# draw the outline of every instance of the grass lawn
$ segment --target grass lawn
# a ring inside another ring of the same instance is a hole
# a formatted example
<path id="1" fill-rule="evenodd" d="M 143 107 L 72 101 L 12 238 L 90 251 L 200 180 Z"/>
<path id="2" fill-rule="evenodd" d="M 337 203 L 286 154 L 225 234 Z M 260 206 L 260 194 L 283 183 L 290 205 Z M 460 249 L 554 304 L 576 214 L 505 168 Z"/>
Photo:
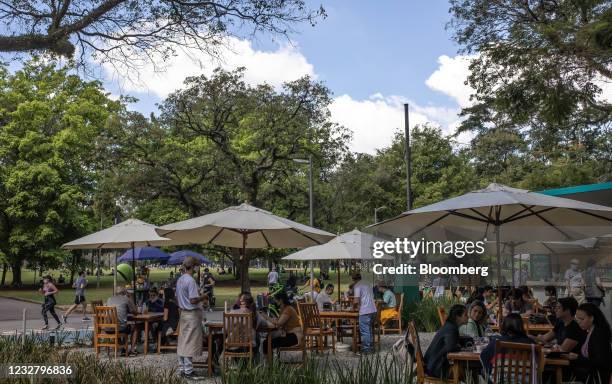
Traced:
<path id="1" fill-rule="evenodd" d="M 240 285 L 239 281 L 234 280 L 232 275 L 218 275 L 213 271 L 217 283 L 215 287 L 216 305 L 222 308 L 226 299 L 229 305 L 234 302 L 240 291 Z M 42 297 L 38 292 L 38 286 L 34 284 L 34 272 L 27 269 L 22 269 L 22 280 L 25 286 L 21 289 L 0 288 L 0 296 L 22 298 L 42 302 Z M 88 276 L 88 287 L 86 291 L 86 299 L 91 300 L 106 300 L 112 295 L 113 276 L 108 276 L 108 270 L 100 278 L 100 287 L 96 289 L 96 276 Z M 249 272 L 251 283 L 251 291 L 254 296 L 267 290 L 267 268 L 251 268 Z M 68 284 L 58 286 L 59 292 L 55 297 L 59 305 L 65 305 L 72 304 L 74 300 L 74 289 Z M 151 282 L 161 282 L 168 279 L 170 271 L 175 269 L 150 269 Z M 341 273 L 341 289 L 346 290 L 350 281 L 348 274 Z M 330 271 L 330 280 L 324 282 L 337 285 L 337 277 L 335 271 Z M 52 274 L 57 279 L 60 271 L 46 271 L 45 274 Z M 7 286 L 13 280 L 10 270 L 7 274 Z M 284 282 L 288 277 L 288 273 L 283 273 L 281 278 Z M 123 284 L 123 279 L 118 278 L 118 285 Z M 319 274 L 316 268 L 314 273 Z M 36 279 L 39 280 L 38 273 Z"/>

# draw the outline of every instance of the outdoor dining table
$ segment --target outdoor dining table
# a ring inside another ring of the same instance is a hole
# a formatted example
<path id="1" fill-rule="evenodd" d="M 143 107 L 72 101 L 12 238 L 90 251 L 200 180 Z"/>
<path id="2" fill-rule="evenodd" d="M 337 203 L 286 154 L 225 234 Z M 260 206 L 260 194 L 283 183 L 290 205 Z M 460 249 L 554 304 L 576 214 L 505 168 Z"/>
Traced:
<path id="1" fill-rule="evenodd" d="M 530 324 L 526 326 L 526 329 L 527 333 L 534 334 L 541 334 L 546 333 L 553 330 L 554 326 L 550 324 Z M 491 325 L 491 330 L 495 332 L 499 332 L 499 325 Z"/>
<path id="2" fill-rule="evenodd" d="M 359 329 L 358 325 L 359 313 L 358 311 L 320 311 L 319 313 L 321 320 L 334 320 L 338 321 L 341 320 L 345 320 L 349 321 L 352 326 L 353 330 L 352 345 L 354 353 L 358 351 L 357 339 L 359 335 Z"/>
<path id="3" fill-rule="evenodd" d="M 149 322 L 155 322 L 163 320 L 163 312 L 149 312 L 130 316 L 129 319 L 135 322 L 144 322 L 144 355 L 147 355 L 148 351 Z"/>
<path id="4" fill-rule="evenodd" d="M 473 351 L 461 351 L 459 352 L 452 352 L 447 354 L 447 358 L 452 364 L 452 379 L 454 384 L 459 384 L 460 366 L 460 362 L 480 361 L 480 353 Z M 569 360 L 565 358 L 549 358 L 545 357 L 544 362 L 545 366 L 552 366 L 555 370 L 555 383 L 560 384 L 562 383 L 563 366 L 569 366 Z"/>

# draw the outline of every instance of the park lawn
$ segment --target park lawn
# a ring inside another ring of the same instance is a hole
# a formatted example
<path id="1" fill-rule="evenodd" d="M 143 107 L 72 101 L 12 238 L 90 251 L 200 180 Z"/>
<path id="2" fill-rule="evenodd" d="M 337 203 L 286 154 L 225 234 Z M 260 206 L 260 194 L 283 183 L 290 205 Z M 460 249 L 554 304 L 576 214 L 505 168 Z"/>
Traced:
<path id="1" fill-rule="evenodd" d="M 231 307 L 240 292 L 240 286 L 239 281 L 234 280 L 232 275 L 219 275 L 213 270 L 214 275 L 218 282 L 215 288 L 216 306 L 222 308 L 226 300 Z M 43 297 L 38 293 L 38 285 L 34 283 L 34 271 L 26 269 L 22 269 L 22 281 L 27 286 L 21 289 L 0 288 L 0 296 L 26 299 L 41 302 Z M 96 288 L 96 276 L 88 276 L 88 287 L 85 292 L 87 300 L 106 300 L 112 295 L 113 277 L 107 274 L 111 271 L 106 270 L 104 276 L 100 276 L 100 287 Z M 267 268 L 251 268 L 249 272 L 251 283 L 251 291 L 254 296 L 260 293 L 267 292 Z M 59 292 L 55 297 L 59 305 L 71 305 L 74 301 L 74 289 L 68 284 L 58 286 Z M 152 268 L 150 272 L 151 282 L 161 282 L 167 280 L 170 272 L 175 268 Z M 345 272 L 341 276 L 341 284 L 342 290 L 347 290 L 350 280 L 349 276 Z M 330 271 L 330 280 L 325 281 L 337 286 L 336 272 Z M 60 271 L 46 271 L 45 274 L 52 274 L 57 279 Z M 7 285 L 13 280 L 10 270 L 7 274 Z M 284 272 L 281 277 L 284 282 L 289 276 Z M 118 278 L 118 286 L 124 281 Z M 39 280 L 39 274 L 36 274 L 36 280 Z"/>

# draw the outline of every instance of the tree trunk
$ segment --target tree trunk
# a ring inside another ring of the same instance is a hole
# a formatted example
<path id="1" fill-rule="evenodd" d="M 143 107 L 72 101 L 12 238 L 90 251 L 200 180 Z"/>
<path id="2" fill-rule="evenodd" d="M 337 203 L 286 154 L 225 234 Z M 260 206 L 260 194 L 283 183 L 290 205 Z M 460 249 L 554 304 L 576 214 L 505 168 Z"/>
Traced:
<path id="1" fill-rule="evenodd" d="M 12 263 L 11 264 L 11 268 L 13 273 L 12 286 L 17 287 L 21 287 L 22 285 L 21 270 L 22 262 L 23 261 L 19 260 Z"/>
<path id="2" fill-rule="evenodd" d="M 241 259 L 239 264 L 240 274 L 241 292 L 250 292 L 250 285 L 249 270 L 248 272 L 249 267 L 249 263 L 250 259 L 248 250 Z"/>
<path id="3" fill-rule="evenodd" d="M 3 263 L 3 270 L 0 285 L 0 287 L 3 287 L 5 284 L 6 277 L 8 266 L 8 264 L 7 263 Z"/>

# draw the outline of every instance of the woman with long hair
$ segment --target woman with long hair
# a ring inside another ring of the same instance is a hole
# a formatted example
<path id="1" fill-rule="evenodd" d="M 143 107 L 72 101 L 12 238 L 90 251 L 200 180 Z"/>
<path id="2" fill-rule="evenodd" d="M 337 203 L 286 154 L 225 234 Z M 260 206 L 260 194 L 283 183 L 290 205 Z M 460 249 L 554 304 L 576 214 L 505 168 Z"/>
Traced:
<path id="1" fill-rule="evenodd" d="M 298 313 L 290 304 L 288 296 L 285 292 L 280 292 L 273 297 L 280 308 L 280 313 L 278 318 L 272 318 L 261 312 L 260 315 L 282 331 L 280 336 L 273 337 L 271 342 L 272 346 L 272 349 L 280 347 L 288 347 L 298 345 L 303 337 L 303 334 L 301 324 Z M 267 344 L 264 344 L 264 354 L 273 353 L 267 350 Z"/>
<path id="2" fill-rule="evenodd" d="M 468 307 L 468 322 L 460 327 L 459 330 L 460 336 L 477 337 L 483 337 L 485 334 L 485 330 L 484 326 L 486 323 L 487 315 L 486 308 L 483 302 L 478 300 L 474 300 Z"/>
<path id="3" fill-rule="evenodd" d="M 516 343 L 534 344 L 533 340 L 527 336 L 524 326 L 523 320 L 520 314 L 512 313 L 503 319 L 500 330 L 501 336 L 492 339 L 489 343 L 483 350 L 480 355 L 480 359 L 483 366 L 484 377 L 491 373 L 495 354 L 495 345 L 498 340 Z"/>
<path id="4" fill-rule="evenodd" d="M 468 313 L 465 306 L 457 303 L 450 308 L 447 320 L 440 330 L 438 330 L 425 354 L 424 358 L 426 365 L 426 374 L 433 377 L 448 377 L 449 369 L 449 363 L 447 357 L 448 353 L 460 350 L 459 341 L 459 328 L 468 322 Z"/>
<path id="5" fill-rule="evenodd" d="M 573 371 L 579 378 L 587 383 L 609 383 L 611 374 L 612 351 L 610 343 L 611 333 L 610 326 L 601 310 L 595 305 L 591 303 L 584 303 L 579 306 L 576 312 L 576 321 L 580 327 L 588 333 L 579 354 L 575 353 L 570 353 L 569 358 L 572 362 Z"/>
<path id="6" fill-rule="evenodd" d="M 56 300 L 54 296 L 59 291 L 53 283 L 52 277 L 48 275 L 43 278 L 43 286 L 39 291 L 44 297 L 44 301 L 42 305 L 42 314 L 45 325 L 42 330 L 49 330 L 48 317 L 47 313 L 51 313 L 51 314 L 57 323 L 56 330 L 60 328 L 62 324 L 55 310 Z"/>

